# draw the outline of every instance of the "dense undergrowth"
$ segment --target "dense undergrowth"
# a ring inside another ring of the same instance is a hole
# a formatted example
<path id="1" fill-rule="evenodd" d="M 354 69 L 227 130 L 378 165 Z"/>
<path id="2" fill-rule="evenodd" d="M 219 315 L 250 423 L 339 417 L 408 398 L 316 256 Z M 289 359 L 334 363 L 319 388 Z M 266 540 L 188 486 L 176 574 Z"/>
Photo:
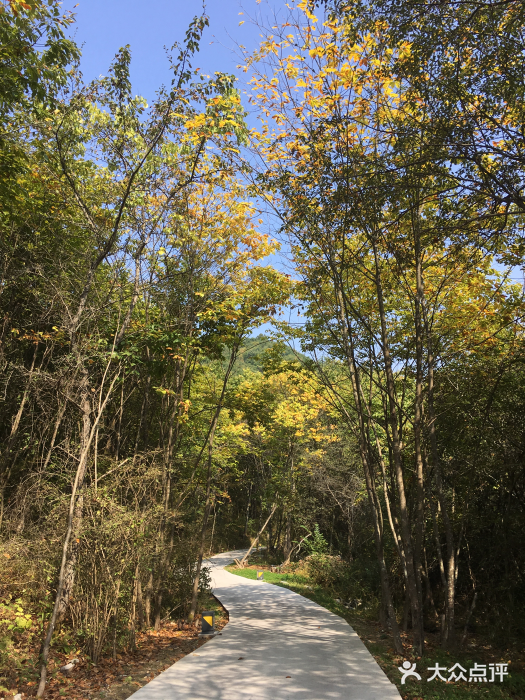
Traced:
<path id="1" fill-rule="evenodd" d="M 120 644 L 103 649 L 95 663 L 80 639 L 66 628 L 56 635 L 52 647 L 49 664 L 50 675 L 46 692 L 48 698 L 67 698 L 71 700 L 83 700 L 87 698 L 106 698 L 110 700 L 124 700 L 168 667 L 207 641 L 197 636 L 201 628 L 201 616 L 197 615 L 195 623 L 190 625 L 174 612 L 172 619 L 164 619 L 157 630 L 151 628 L 137 631 L 134 648 Z M 0 605 L 0 642 L 1 646 L 0 669 L 0 698 L 8 698 L 20 693 L 25 697 L 32 697 L 38 682 L 39 674 L 38 653 L 42 632 L 42 619 L 23 608 L 21 599 Z M 216 629 L 221 630 L 228 621 L 227 612 L 208 591 L 203 590 L 199 602 L 200 608 L 215 611 Z M 58 670 L 73 659 L 78 661 L 71 673 L 65 674 Z"/>

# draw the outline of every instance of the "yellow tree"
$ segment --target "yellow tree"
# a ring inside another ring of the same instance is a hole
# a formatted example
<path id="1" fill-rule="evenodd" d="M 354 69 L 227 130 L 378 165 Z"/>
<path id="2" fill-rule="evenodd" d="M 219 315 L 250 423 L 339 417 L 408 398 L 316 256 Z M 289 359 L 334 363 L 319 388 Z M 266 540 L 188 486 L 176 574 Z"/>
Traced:
<path id="1" fill-rule="evenodd" d="M 352 400 L 339 400 L 341 411 L 358 440 L 374 522 L 384 601 L 397 644 L 401 648 L 384 559 L 383 506 L 391 512 L 394 541 L 402 562 L 417 654 L 424 653 L 423 610 L 424 545 L 427 493 L 435 491 L 443 516 L 447 550 L 444 602 L 447 638 L 453 644 L 457 541 L 444 482 L 433 400 L 435 367 L 447 362 L 449 348 L 458 338 L 458 329 L 440 322 L 454 307 L 458 325 L 466 322 L 461 309 L 471 311 L 465 332 L 470 337 L 483 326 L 484 308 L 497 303 L 498 291 L 489 262 L 494 233 L 504 226 L 517 226 L 496 211 L 490 218 L 480 215 L 478 200 L 458 186 L 454 171 L 435 147 L 424 99 L 398 79 L 393 67 L 411 52 L 409 43 L 402 40 L 392 45 L 385 41 L 387 27 L 380 20 L 362 30 L 349 12 L 321 20 L 313 14 L 313 3 L 299 2 L 286 21 L 267 30 L 259 51 L 247 58 L 246 70 L 252 70 L 253 100 L 259 107 L 263 127 L 254 133 L 263 165 L 257 183 L 278 215 L 290 239 L 303 280 L 302 293 L 308 308 L 308 347 L 330 353 L 346 365 Z M 382 504 L 376 493 L 375 479 L 386 467 L 392 477 L 389 503 Z M 468 277 L 483 279 L 486 293 L 475 302 L 477 290 L 466 282 Z M 502 302 L 512 317 L 514 300 L 504 292 Z M 467 293 L 467 300 L 453 295 L 459 288 Z M 374 411 L 376 397 L 382 402 L 379 416 Z M 386 435 L 386 450 L 380 446 L 379 433 Z M 427 484 L 426 474 L 433 473 L 434 486 Z M 407 464 L 413 465 L 415 479 L 410 478 Z M 339 386 L 331 384 L 335 395 Z"/>
<path id="2" fill-rule="evenodd" d="M 269 509 L 272 516 L 276 511 L 284 522 L 284 559 L 289 562 L 293 549 L 292 538 L 293 527 L 298 532 L 297 524 L 302 520 L 308 523 L 308 517 L 299 511 L 302 497 L 301 492 L 314 460 L 308 459 L 315 453 L 320 457 L 327 446 L 338 439 L 335 427 L 330 403 L 323 394 L 323 388 L 312 374 L 303 370 L 298 363 L 293 367 L 273 363 L 262 373 L 249 373 L 230 393 L 228 405 L 248 428 L 248 451 L 258 468 L 260 484 L 258 491 L 263 504 Z"/>

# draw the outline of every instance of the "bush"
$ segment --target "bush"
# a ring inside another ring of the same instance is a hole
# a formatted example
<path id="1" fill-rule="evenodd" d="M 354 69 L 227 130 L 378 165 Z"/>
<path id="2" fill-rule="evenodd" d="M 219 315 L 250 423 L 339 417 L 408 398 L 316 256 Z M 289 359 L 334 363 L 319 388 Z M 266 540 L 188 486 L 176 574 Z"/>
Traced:
<path id="1" fill-rule="evenodd" d="M 319 552 L 315 552 L 306 557 L 305 562 L 309 578 L 316 584 L 328 588 L 335 588 L 338 583 L 345 579 L 345 569 L 349 566 L 338 556 L 334 556 Z"/>
<path id="2" fill-rule="evenodd" d="M 369 606 L 377 601 L 379 597 L 377 565 L 371 561 L 348 563 L 339 556 L 334 556 L 323 553 L 313 553 L 306 557 L 304 562 L 299 562 L 299 569 L 304 568 L 309 579 L 313 583 L 329 590 L 335 595 L 357 607 L 365 604 Z"/>

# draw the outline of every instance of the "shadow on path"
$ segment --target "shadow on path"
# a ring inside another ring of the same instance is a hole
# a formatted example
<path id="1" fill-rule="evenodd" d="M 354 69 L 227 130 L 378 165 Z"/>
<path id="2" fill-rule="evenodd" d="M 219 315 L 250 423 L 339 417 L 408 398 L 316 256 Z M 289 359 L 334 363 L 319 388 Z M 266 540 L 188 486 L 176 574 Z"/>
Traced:
<path id="1" fill-rule="evenodd" d="M 294 592 L 274 585 L 242 578 L 225 571 L 223 567 L 244 552 L 235 551 L 215 556 L 207 561 L 211 568 L 213 593 L 230 613 L 230 620 L 221 634 L 195 652 L 183 658 L 132 696 L 135 700 L 400 700 L 399 694 L 354 631 L 345 620 Z"/>

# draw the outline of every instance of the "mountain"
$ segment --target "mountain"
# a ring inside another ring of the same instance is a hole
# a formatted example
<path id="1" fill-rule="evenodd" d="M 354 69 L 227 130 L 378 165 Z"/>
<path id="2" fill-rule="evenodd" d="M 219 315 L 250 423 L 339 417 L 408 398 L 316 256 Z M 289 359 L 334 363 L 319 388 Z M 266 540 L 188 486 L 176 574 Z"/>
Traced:
<path id="1" fill-rule="evenodd" d="M 255 337 L 246 339 L 241 348 L 235 366 L 233 374 L 238 375 L 246 370 L 250 370 L 254 372 L 262 372 L 263 360 L 266 351 L 272 350 L 275 352 L 279 351 L 280 357 L 283 361 L 288 362 L 297 361 L 297 356 L 287 345 L 271 339 L 262 334 Z M 307 359 L 300 353 L 298 353 L 299 359 Z"/>

